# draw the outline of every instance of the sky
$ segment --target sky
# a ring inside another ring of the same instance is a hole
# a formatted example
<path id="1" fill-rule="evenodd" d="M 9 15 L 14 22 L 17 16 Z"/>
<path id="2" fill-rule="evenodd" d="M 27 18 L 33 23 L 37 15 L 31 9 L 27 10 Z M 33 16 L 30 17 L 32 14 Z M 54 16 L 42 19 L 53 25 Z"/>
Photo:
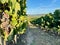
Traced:
<path id="1" fill-rule="evenodd" d="M 54 10 L 59 9 L 60 9 L 60 0 L 27 0 L 27 14 L 45 14 L 54 12 Z"/>

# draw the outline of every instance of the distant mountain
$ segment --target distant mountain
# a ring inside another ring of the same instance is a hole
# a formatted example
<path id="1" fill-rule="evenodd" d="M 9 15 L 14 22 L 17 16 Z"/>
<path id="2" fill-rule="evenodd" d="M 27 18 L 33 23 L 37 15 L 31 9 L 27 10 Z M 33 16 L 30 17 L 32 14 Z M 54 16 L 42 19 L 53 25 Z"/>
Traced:
<path id="1" fill-rule="evenodd" d="M 46 14 L 27 14 L 27 17 L 30 18 L 38 18 L 45 15 Z"/>
<path id="2" fill-rule="evenodd" d="M 29 16 L 39 16 L 44 15 L 46 14 L 26 14 Z"/>
<path id="3" fill-rule="evenodd" d="M 46 14 L 27 14 L 27 16 L 33 16 L 33 17 L 37 16 L 41 17 L 39 16 L 44 16 Z"/>

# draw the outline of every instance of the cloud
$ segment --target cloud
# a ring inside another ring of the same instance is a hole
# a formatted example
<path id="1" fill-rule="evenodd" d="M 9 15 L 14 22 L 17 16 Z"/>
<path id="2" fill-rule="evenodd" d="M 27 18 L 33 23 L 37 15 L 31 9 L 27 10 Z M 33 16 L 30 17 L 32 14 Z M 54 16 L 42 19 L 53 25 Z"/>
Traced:
<path id="1" fill-rule="evenodd" d="M 50 8 L 46 8 L 42 7 L 44 8 L 38 7 L 34 8 L 32 10 L 32 8 L 27 11 L 27 14 L 42 14 L 51 12 L 55 9 Z"/>
<path id="2" fill-rule="evenodd" d="M 30 14 L 38 14 L 36 13 L 40 14 L 38 13 L 42 14 L 45 13 L 54 12 L 55 9 L 59 9 L 59 7 L 54 7 L 55 3 L 59 0 L 49 0 L 52 2 L 50 4 L 46 5 L 41 5 L 34 8 L 32 8 L 28 9 L 27 13 Z"/>
<path id="3" fill-rule="evenodd" d="M 59 7 L 53 7 L 55 8 L 50 7 L 52 8 L 48 7 L 37 7 L 35 8 L 31 8 L 27 10 L 27 14 L 45 14 L 54 12 L 54 10 L 59 9 L 60 9 Z"/>

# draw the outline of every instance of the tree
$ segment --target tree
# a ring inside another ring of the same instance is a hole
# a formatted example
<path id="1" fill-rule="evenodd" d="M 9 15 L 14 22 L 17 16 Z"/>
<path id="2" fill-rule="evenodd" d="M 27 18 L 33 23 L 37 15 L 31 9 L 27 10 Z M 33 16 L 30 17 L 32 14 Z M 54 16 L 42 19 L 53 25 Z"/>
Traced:
<path id="1" fill-rule="evenodd" d="M 56 9 L 58 10 L 55 10 L 53 17 L 54 15 L 55 24 L 56 22 L 59 26 L 60 24 L 60 9 Z"/>
<path id="2" fill-rule="evenodd" d="M 58 10 L 55 10 L 54 15 L 55 18 L 60 17 L 60 9 L 56 9 Z"/>

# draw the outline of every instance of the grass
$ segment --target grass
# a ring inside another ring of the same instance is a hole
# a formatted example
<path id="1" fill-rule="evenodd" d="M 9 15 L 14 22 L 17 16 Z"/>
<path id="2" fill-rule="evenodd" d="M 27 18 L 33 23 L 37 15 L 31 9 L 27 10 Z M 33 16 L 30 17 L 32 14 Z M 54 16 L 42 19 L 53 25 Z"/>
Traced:
<path id="1" fill-rule="evenodd" d="M 39 17 L 46 15 L 44 14 L 36 14 L 34 15 L 27 15 L 28 22 L 29 21 L 31 21 L 33 19 L 41 18 Z"/>

